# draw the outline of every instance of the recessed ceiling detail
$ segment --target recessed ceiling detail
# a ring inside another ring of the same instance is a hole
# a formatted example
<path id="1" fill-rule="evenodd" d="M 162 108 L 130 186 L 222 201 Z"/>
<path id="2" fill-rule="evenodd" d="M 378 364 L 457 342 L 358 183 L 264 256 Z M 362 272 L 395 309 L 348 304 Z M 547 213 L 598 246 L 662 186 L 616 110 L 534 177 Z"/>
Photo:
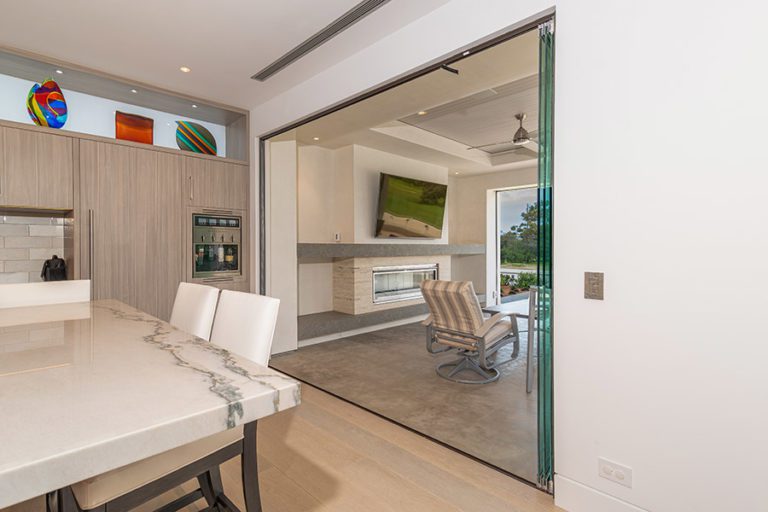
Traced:
<path id="1" fill-rule="evenodd" d="M 499 154 L 514 150 L 523 152 L 527 150 L 511 142 L 515 133 L 519 128 L 519 122 L 514 115 L 526 111 L 525 127 L 529 132 L 531 139 L 537 139 L 538 113 L 538 75 L 532 75 L 527 77 L 482 91 L 441 105 L 429 108 L 426 115 L 413 114 L 400 119 L 400 121 L 491 154 Z M 492 144 L 509 139 L 510 144 Z"/>
<path id="2" fill-rule="evenodd" d="M 273 62 L 255 74 L 250 78 L 262 82 L 314 50 L 390 1 L 391 0 L 364 0 L 327 26 Z"/>

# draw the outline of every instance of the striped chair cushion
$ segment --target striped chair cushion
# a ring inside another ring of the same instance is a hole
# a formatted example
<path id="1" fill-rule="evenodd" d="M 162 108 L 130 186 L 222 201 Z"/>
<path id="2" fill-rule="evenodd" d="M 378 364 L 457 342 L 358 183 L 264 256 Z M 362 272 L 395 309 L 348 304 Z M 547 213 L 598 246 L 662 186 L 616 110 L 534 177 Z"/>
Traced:
<path id="1" fill-rule="evenodd" d="M 433 317 L 434 326 L 438 328 L 447 329 L 464 333 L 473 334 L 483 323 L 484 319 L 481 308 L 471 281 L 451 281 L 429 280 L 421 283 L 421 291 Z"/>

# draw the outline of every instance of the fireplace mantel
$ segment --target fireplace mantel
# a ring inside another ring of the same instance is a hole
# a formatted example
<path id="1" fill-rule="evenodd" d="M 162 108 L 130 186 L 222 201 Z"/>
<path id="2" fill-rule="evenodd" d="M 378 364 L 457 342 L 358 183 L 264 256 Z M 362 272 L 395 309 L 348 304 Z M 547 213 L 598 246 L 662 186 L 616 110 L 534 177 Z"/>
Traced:
<path id="1" fill-rule="evenodd" d="M 480 255 L 485 254 L 485 246 L 481 244 L 446 244 L 392 243 L 370 244 L 338 243 L 297 243 L 297 254 L 299 258 L 343 258 L 366 257 L 426 256 L 430 255 L 437 256 L 442 255 L 446 256 L 457 255 Z"/>

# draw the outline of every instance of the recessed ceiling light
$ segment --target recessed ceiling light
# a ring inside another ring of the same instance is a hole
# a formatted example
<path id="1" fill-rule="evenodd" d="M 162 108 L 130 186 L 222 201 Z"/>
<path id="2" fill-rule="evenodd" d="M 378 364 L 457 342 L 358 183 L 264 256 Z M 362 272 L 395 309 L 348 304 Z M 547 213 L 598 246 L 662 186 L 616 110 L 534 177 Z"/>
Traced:
<path id="1" fill-rule="evenodd" d="M 198 108 L 198 107 L 195 103 L 194 105 L 193 103 L 192 108 Z"/>
<path id="2" fill-rule="evenodd" d="M 186 66 L 182 66 L 179 68 L 181 72 L 186 73 L 188 73 L 192 70 L 188 67 Z"/>
<path id="3" fill-rule="evenodd" d="M 458 175 L 461 173 L 457 171 L 453 174 Z"/>
<path id="4" fill-rule="evenodd" d="M 131 89 L 131 93 L 137 94 L 135 93 L 139 92 L 135 89 Z"/>
<path id="5" fill-rule="evenodd" d="M 319 141 L 321 139 L 318 137 L 313 137 L 314 142 L 315 141 Z"/>
<path id="6" fill-rule="evenodd" d="M 420 116 L 426 115 L 429 112 L 425 111 L 419 111 L 417 114 Z"/>
<path id="7" fill-rule="evenodd" d="M 63 71 L 61 69 L 57 69 L 54 71 L 58 74 L 63 74 Z"/>

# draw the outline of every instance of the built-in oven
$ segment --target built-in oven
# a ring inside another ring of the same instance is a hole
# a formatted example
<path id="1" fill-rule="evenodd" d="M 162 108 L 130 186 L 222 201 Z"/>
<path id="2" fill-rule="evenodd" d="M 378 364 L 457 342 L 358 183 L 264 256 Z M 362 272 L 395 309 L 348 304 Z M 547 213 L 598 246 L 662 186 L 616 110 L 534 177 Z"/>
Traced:
<path id="1" fill-rule="evenodd" d="M 234 215 L 204 214 L 193 213 L 192 223 L 193 278 L 200 278 L 234 276 L 238 276 L 242 274 L 241 252 L 242 218 Z"/>

